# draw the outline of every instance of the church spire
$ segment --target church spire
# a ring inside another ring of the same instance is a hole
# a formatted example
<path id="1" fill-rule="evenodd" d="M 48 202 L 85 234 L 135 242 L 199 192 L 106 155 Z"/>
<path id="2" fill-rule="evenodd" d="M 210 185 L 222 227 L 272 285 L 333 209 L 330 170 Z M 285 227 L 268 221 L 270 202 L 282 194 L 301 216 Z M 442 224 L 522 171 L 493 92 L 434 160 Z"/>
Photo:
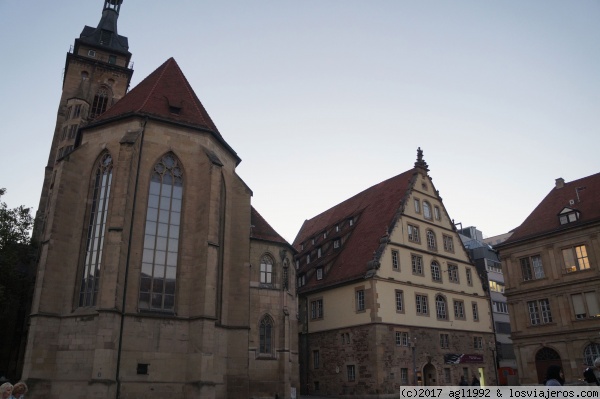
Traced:
<path id="1" fill-rule="evenodd" d="M 118 17 L 123 0 L 104 0 L 104 4 L 101 19 L 96 28 L 86 26 L 80 36 L 79 40 L 88 45 L 98 46 L 110 49 L 112 51 L 116 51 L 124 54 L 128 54 L 128 45 L 127 38 L 122 36 L 118 35 L 117 24 Z"/>

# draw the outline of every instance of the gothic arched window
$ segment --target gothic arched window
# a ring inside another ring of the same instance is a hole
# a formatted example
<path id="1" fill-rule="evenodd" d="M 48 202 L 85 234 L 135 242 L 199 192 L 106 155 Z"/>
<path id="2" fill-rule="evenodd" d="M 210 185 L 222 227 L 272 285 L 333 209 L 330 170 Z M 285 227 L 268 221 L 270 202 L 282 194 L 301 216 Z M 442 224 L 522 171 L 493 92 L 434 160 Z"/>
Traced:
<path id="1" fill-rule="evenodd" d="M 109 89 L 103 86 L 99 89 L 94 98 L 90 112 L 90 118 L 93 119 L 101 114 L 106 111 L 110 95 Z"/>
<path id="2" fill-rule="evenodd" d="M 259 354 L 272 354 L 273 350 L 273 335 L 274 324 L 273 320 L 269 315 L 265 315 L 260 321 L 259 332 Z"/>
<path id="3" fill-rule="evenodd" d="M 102 262 L 103 246 L 112 177 L 112 172 L 113 166 L 111 154 L 105 153 L 97 164 L 93 180 L 92 203 L 89 215 L 89 221 L 87 231 L 86 250 L 79 294 L 79 306 L 96 306 Z"/>
<path id="4" fill-rule="evenodd" d="M 260 266 L 260 284 L 268 284 L 270 285 L 274 283 L 273 274 L 273 267 L 274 263 L 272 258 L 268 255 L 264 255 L 261 259 Z"/>
<path id="5" fill-rule="evenodd" d="M 163 156 L 154 167 L 150 183 L 143 250 L 139 299 L 139 309 L 174 311 L 180 226 L 182 205 L 183 183 L 183 173 L 178 160 L 172 153 Z"/>

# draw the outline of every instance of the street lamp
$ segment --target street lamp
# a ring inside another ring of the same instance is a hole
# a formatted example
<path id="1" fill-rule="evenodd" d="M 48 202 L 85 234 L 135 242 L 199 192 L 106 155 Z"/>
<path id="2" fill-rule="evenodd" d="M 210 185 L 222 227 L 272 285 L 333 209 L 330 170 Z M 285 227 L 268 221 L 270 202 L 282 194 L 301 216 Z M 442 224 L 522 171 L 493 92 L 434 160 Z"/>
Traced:
<path id="1" fill-rule="evenodd" d="M 416 337 L 411 337 L 410 342 L 410 346 L 412 349 L 413 372 L 413 382 L 414 386 L 417 386 L 417 377 L 416 356 L 416 351 L 417 337 L 415 336 Z"/>

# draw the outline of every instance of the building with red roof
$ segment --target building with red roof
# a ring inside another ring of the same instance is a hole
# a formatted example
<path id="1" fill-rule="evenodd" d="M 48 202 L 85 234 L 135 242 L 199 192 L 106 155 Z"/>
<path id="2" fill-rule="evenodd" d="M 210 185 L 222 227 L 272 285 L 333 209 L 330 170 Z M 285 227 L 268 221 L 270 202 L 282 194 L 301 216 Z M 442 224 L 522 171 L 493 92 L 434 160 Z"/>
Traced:
<path id="1" fill-rule="evenodd" d="M 600 356 L 600 289 L 600 173 L 569 182 L 557 178 L 553 188 L 507 240 L 494 247 L 499 251 L 502 261 L 512 330 L 511 335 L 516 351 L 521 384 L 536 384 L 544 380 L 548 366 L 555 364 L 563 368 L 566 381 L 573 383 L 582 378 L 583 368 L 593 366 L 594 360 Z"/>
<path id="2" fill-rule="evenodd" d="M 457 385 L 462 375 L 469 380 L 476 375 L 483 385 L 496 385 L 493 354 L 495 345 L 487 286 L 477 272 L 428 173 L 429 169 L 420 148 L 413 168 L 369 188 L 304 222 L 294 242 L 301 321 L 300 348 L 300 378 L 303 393 L 330 395 L 353 395 L 357 397 L 383 397 L 396 393 L 401 385 Z"/>
<path id="3" fill-rule="evenodd" d="M 290 397 L 299 386 L 294 250 L 251 205 L 252 191 L 236 173 L 240 158 L 222 136 L 176 62 L 172 57 L 127 93 L 132 72 L 126 38 L 115 33 L 122 0 L 105 0 L 102 18 L 97 28 L 86 27 L 67 58 L 62 94 L 34 234 L 41 247 L 23 373 L 30 388 L 27 397 L 135 398 L 139 397 L 208 398 Z"/>

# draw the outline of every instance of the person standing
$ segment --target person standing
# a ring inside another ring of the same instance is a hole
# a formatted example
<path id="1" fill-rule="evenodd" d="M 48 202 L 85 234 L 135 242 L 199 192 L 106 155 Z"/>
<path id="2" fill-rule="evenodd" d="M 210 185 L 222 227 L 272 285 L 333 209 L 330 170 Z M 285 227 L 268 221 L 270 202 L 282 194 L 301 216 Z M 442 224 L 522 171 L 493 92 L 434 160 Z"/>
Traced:
<path id="1" fill-rule="evenodd" d="M 24 382 L 20 381 L 13 386 L 11 399 L 24 399 L 25 394 L 27 393 L 28 389 L 27 385 Z"/>
<path id="2" fill-rule="evenodd" d="M 547 370 L 545 384 L 545 386 L 562 386 L 564 383 L 564 375 L 561 367 L 557 365 L 550 365 Z"/>
<path id="3" fill-rule="evenodd" d="M 0 386 L 0 394 L 1 399 L 6 399 L 10 398 L 11 394 L 12 394 L 13 386 L 10 382 L 6 382 Z"/>

